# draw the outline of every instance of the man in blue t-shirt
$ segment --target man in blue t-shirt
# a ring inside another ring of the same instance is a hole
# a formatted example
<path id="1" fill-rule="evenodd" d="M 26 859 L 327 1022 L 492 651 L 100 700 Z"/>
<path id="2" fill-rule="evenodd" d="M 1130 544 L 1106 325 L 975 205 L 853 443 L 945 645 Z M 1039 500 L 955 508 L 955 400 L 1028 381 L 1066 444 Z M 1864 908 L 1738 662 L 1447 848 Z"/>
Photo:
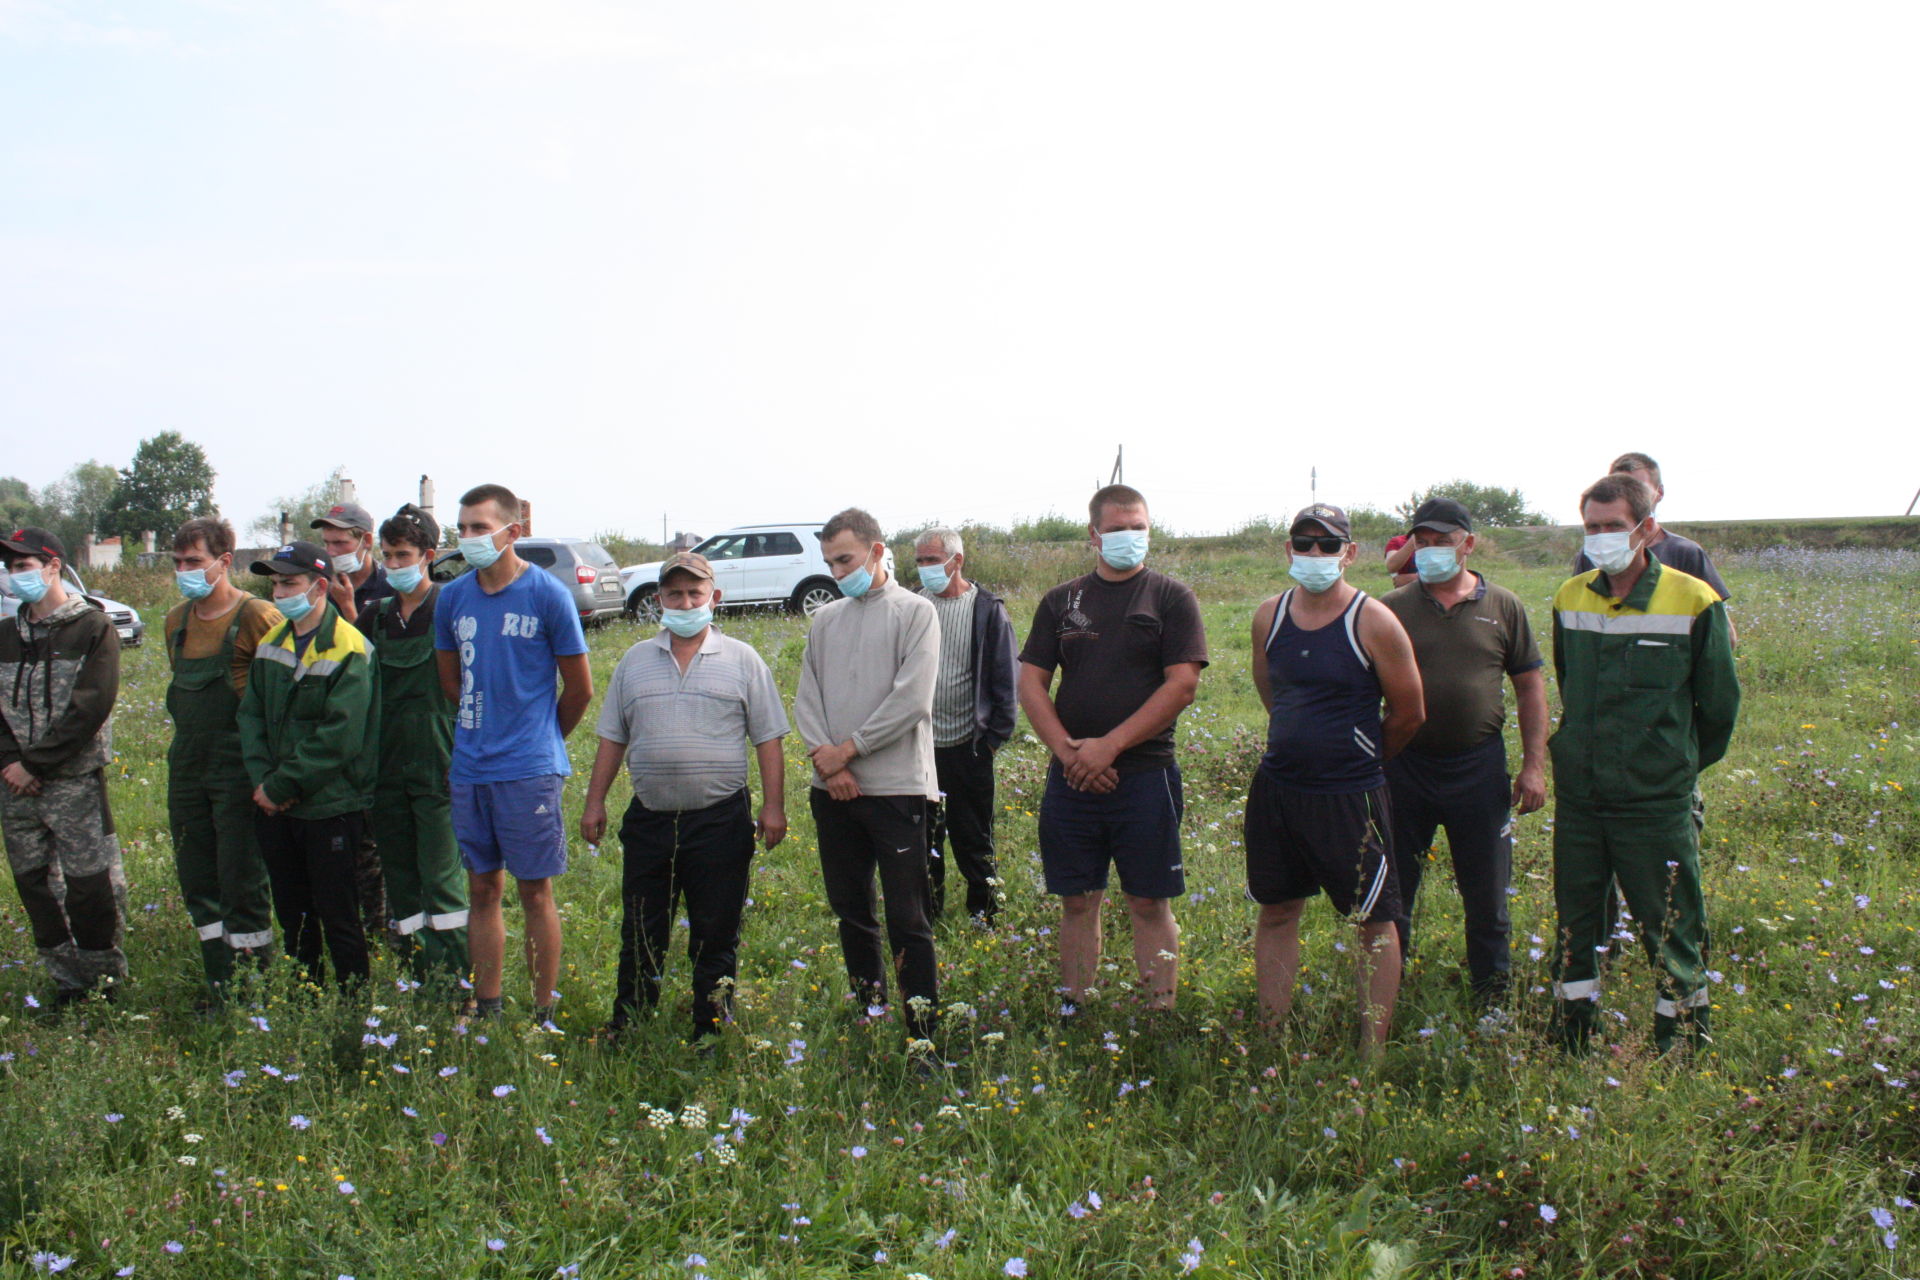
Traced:
<path id="1" fill-rule="evenodd" d="M 522 504 L 505 486 L 476 486 L 460 498 L 459 548 L 473 571 L 443 589 L 435 616 L 435 646 L 442 689 L 458 706 L 450 778 L 454 830 L 470 879 L 469 943 L 475 997 L 468 1014 L 495 1018 L 501 1013 L 505 942 L 502 902 L 506 872 L 512 873 L 523 910 L 535 1023 L 550 1025 L 561 959 L 561 933 L 551 880 L 566 870 L 566 833 L 562 812 L 564 778 L 571 772 L 564 742 L 593 699 L 587 646 L 571 596 L 555 578 L 518 557 L 513 544 L 524 531 Z"/>

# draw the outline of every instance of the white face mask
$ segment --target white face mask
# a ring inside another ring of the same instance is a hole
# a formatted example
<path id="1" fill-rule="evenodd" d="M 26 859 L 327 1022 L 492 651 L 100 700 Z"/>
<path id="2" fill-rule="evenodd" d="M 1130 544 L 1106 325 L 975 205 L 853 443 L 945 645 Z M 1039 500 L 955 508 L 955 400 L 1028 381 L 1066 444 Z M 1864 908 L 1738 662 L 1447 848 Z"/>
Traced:
<path id="1" fill-rule="evenodd" d="M 1583 549 L 1588 559 L 1595 567 L 1608 574 L 1616 574 L 1626 569 L 1632 562 L 1639 548 L 1632 543 L 1632 531 L 1603 533 L 1586 535 L 1583 541 Z"/>
<path id="2" fill-rule="evenodd" d="M 331 563 L 336 572 L 344 574 L 350 574 L 358 571 L 362 563 L 361 555 L 357 552 L 331 556 Z"/>

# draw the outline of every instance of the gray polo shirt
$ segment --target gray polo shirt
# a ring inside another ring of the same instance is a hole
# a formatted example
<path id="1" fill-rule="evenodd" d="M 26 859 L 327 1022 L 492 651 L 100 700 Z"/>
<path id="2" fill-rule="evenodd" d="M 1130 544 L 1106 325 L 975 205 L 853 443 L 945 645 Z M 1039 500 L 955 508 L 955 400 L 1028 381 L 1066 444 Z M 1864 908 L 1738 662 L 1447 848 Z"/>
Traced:
<path id="1" fill-rule="evenodd" d="M 710 628 L 684 675 L 673 657 L 669 632 L 634 644 L 620 660 L 609 683 L 596 729 L 599 738 L 627 745 L 626 757 L 635 795 L 647 809 L 680 812 L 714 805 L 746 787 L 748 775 L 746 743 L 760 744 L 787 734 L 790 726 L 769 668 L 752 647 Z"/>

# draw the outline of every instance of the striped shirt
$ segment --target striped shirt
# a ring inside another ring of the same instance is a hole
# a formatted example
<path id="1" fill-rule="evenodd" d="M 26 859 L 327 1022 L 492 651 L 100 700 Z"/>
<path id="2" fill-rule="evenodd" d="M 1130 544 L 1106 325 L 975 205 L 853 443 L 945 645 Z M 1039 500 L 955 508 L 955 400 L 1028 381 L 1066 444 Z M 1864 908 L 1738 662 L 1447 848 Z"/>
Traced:
<path id="1" fill-rule="evenodd" d="M 747 743 L 760 744 L 787 734 L 790 727 L 769 668 L 752 647 L 710 628 L 684 674 L 673 656 L 668 631 L 633 645 L 621 659 L 611 679 L 595 730 L 600 738 L 627 746 L 626 758 L 636 799 L 654 811 L 682 811 L 708 807 L 733 795 L 748 784 Z"/>
<path id="2" fill-rule="evenodd" d="M 975 693 L 972 663 L 972 637 L 974 608 L 978 592 L 977 586 L 969 585 L 966 591 L 957 597 L 947 598 L 921 592 L 935 607 L 940 629 L 940 659 L 933 708 L 932 724 L 935 746 L 943 748 L 970 742 L 975 732 Z"/>

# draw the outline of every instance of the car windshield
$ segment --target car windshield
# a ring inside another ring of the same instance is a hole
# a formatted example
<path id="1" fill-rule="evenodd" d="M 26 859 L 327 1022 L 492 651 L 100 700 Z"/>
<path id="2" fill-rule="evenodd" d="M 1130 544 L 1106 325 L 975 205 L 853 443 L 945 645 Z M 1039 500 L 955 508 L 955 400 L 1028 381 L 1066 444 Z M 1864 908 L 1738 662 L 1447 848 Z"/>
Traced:
<path id="1" fill-rule="evenodd" d="M 747 535 L 739 534 L 723 534 L 712 537 L 693 549 L 709 561 L 734 559 L 743 557 L 746 550 Z"/>

